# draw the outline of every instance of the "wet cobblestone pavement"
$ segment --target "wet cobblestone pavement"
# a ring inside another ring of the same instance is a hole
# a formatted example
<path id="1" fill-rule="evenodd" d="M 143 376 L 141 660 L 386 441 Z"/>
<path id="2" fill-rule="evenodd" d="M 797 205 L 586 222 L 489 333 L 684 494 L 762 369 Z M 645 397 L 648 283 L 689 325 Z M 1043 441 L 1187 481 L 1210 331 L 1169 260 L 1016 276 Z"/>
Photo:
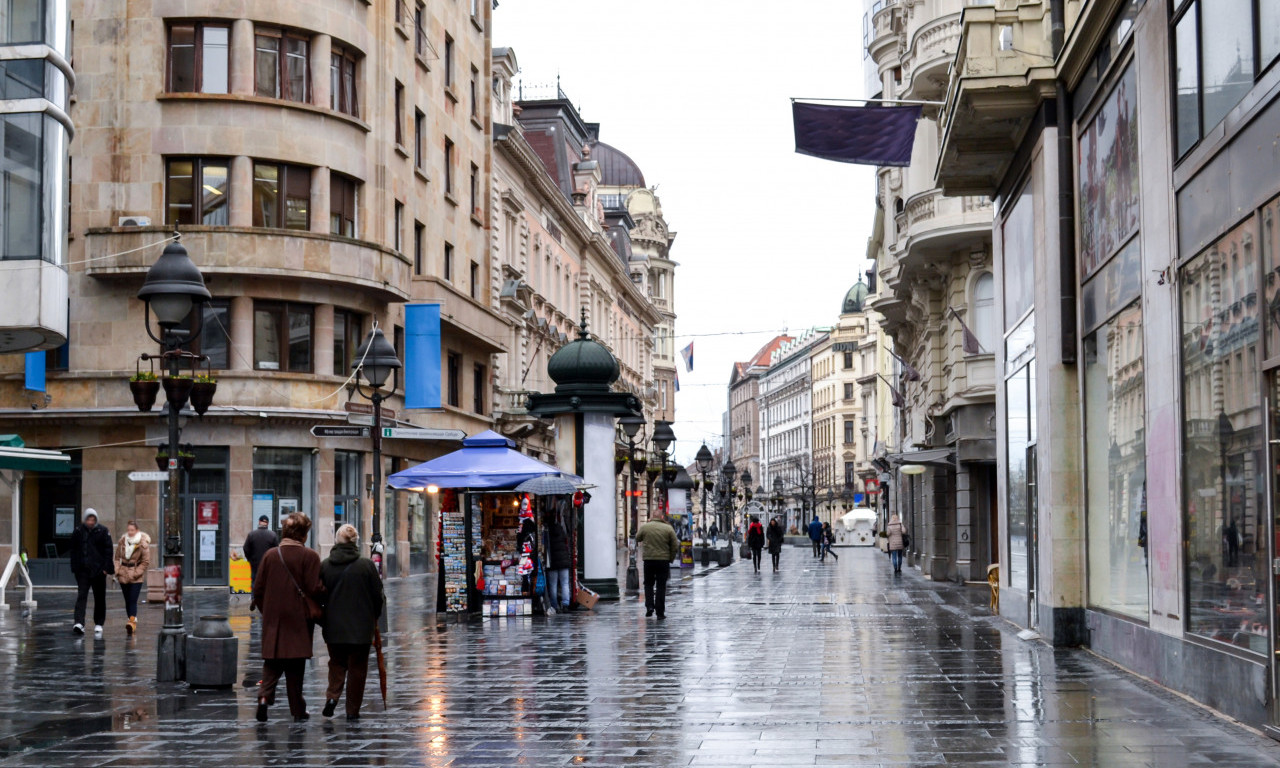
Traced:
<path id="1" fill-rule="evenodd" d="M 254 722 L 252 690 L 199 693 L 153 682 L 158 607 L 143 607 L 139 637 L 126 638 L 116 591 L 104 640 L 70 634 L 71 592 L 41 591 L 35 617 L 0 613 L 0 663 L 12 694 L 0 701 L 0 766 L 494 766 L 733 766 L 834 765 L 899 766 L 1280 766 L 1280 746 L 1080 652 L 1019 640 L 1010 625 L 986 614 L 986 590 L 925 582 L 910 573 L 894 580 L 882 555 L 873 550 L 843 550 L 839 563 L 817 564 L 802 549 L 787 549 L 782 573 L 754 575 L 748 562 L 675 580 L 665 623 L 646 618 L 633 600 L 587 613 L 442 625 L 424 613 L 426 580 L 391 582 L 390 707 L 383 714 L 372 673 L 362 722 L 320 718 L 323 701 L 323 642 L 307 678 L 311 722 L 292 725 L 282 698 L 265 726 Z M 188 592 L 188 625 L 198 614 L 228 610 L 241 641 L 242 673 L 257 676 L 248 645 L 254 631 L 245 600 L 209 591 Z"/>

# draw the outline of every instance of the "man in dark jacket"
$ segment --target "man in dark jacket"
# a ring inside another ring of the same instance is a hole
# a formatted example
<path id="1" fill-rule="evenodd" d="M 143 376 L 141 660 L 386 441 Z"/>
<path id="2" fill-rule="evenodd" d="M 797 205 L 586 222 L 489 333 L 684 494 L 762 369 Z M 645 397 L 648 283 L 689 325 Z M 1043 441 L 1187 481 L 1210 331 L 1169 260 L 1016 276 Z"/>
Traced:
<path id="1" fill-rule="evenodd" d="M 551 608 L 560 613 L 570 609 L 573 596 L 570 591 L 570 572 L 572 561 L 567 531 L 559 519 L 549 516 L 546 528 L 548 537 L 546 573 L 547 595 Z"/>
<path id="2" fill-rule="evenodd" d="M 279 540 L 275 532 L 270 529 L 268 516 L 262 514 L 258 521 L 258 527 L 247 536 L 242 549 L 245 557 L 251 567 L 251 584 L 256 578 L 263 555 L 270 549 L 279 545 Z"/>
<path id="3" fill-rule="evenodd" d="M 106 526 L 99 525 L 95 509 L 90 508 L 85 511 L 82 524 L 75 529 L 71 537 L 70 564 L 77 583 L 77 599 L 75 605 L 73 632 L 83 636 L 88 594 L 92 588 L 94 599 L 94 636 L 101 638 L 106 615 L 105 589 L 106 577 L 114 572 L 113 543 Z"/>
<path id="4" fill-rule="evenodd" d="M 670 563 L 679 553 L 679 543 L 674 530 L 666 518 L 659 512 L 654 512 L 649 521 L 640 527 L 636 536 L 636 541 L 643 546 L 644 581 L 646 616 L 653 616 L 656 610 L 657 619 L 665 619 L 665 598 L 666 588 L 670 575 Z"/>
<path id="5" fill-rule="evenodd" d="M 809 537 L 811 540 L 813 551 L 813 557 L 817 558 L 821 556 L 822 536 L 822 525 L 816 512 L 813 519 L 809 524 L 807 529 Z"/>
<path id="6" fill-rule="evenodd" d="M 342 525 L 335 534 L 335 544 L 329 556 L 321 565 L 321 578 L 326 590 L 323 635 L 329 654 L 328 686 L 323 714 L 331 718 L 346 684 L 346 716 L 349 721 L 358 721 L 366 683 L 370 648 L 383 606 L 383 585 L 375 563 L 358 554 L 356 529 L 350 525 Z"/>

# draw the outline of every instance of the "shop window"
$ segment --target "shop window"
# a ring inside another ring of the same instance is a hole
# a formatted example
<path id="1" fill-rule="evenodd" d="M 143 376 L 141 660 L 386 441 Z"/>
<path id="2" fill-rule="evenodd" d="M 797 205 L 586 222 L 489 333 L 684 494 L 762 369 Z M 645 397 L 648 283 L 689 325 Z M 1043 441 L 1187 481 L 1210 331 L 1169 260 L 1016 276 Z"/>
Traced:
<path id="1" fill-rule="evenodd" d="M 254 302 L 254 348 L 255 368 L 259 370 L 303 372 L 310 372 L 312 364 L 313 324 L 313 309 L 310 305 L 290 304 L 279 302 Z"/>
<path id="2" fill-rule="evenodd" d="M 1145 415 L 1141 301 L 1134 301 L 1083 340 L 1088 551 L 1089 604 L 1145 621 L 1149 611 L 1145 444 Z"/>
<path id="3" fill-rule="evenodd" d="M 314 457 L 310 449 L 283 448 L 255 446 L 253 450 L 253 517 L 255 521 L 259 514 L 270 514 L 272 527 L 278 531 L 282 520 L 292 512 L 302 512 L 315 520 L 314 496 L 315 480 Z M 313 544 L 316 533 L 313 525 L 311 537 Z"/>
<path id="4" fill-rule="evenodd" d="M 1032 539 L 1030 533 L 1030 514 L 1034 499 L 1035 478 L 1033 457 L 1036 438 L 1035 400 L 1035 364 L 1033 360 L 1015 370 L 1006 380 L 1006 409 L 1007 439 L 1006 476 L 1009 563 L 1008 572 L 1010 583 L 1018 589 L 1028 588 L 1030 546 Z M 1032 315 L 1027 322 L 1034 320 Z"/>
<path id="5" fill-rule="evenodd" d="M 305 231 L 310 227 L 310 198 L 312 169 L 302 166 L 268 163 L 254 161 L 253 169 L 253 226 L 280 228 Z"/>
<path id="6" fill-rule="evenodd" d="M 231 319 L 229 299 L 214 299 L 202 305 L 203 318 L 197 326 L 193 312 L 186 321 L 186 327 L 189 332 L 200 331 L 199 335 L 188 345 L 191 352 L 209 357 L 207 364 L 213 370 L 224 370 L 230 368 L 230 335 Z"/>
<path id="7" fill-rule="evenodd" d="M 166 161 L 166 224 L 179 224 L 228 225 L 228 162 L 221 158 L 173 158 Z"/>
<path id="8" fill-rule="evenodd" d="M 229 27 L 225 25 L 186 22 L 171 25 L 169 31 L 167 91 L 175 93 L 188 92 L 223 94 L 229 93 Z"/>
<path id="9" fill-rule="evenodd" d="M 356 77 L 357 55 L 352 51 L 335 43 L 332 48 L 331 58 L 330 109 L 357 117 L 359 113 L 358 82 Z"/>
<path id="10" fill-rule="evenodd" d="M 459 407 L 461 399 L 461 356 L 456 353 L 447 353 L 447 402 L 450 406 Z"/>
<path id="11" fill-rule="evenodd" d="M 1267 203 L 1259 213 L 1260 237 L 1264 275 L 1263 294 L 1265 298 L 1266 358 L 1271 359 L 1280 356 L 1280 196 Z"/>
<path id="12" fill-rule="evenodd" d="M 1261 307 L 1249 297 L 1256 296 L 1253 280 L 1240 281 L 1240 272 L 1254 260 L 1255 219 L 1244 222 L 1187 263 L 1180 271 L 1183 401 L 1183 482 L 1185 547 L 1187 583 L 1187 630 L 1194 634 L 1261 652 L 1267 650 L 1267 608 L 1258 595 L 1266 593 L 1269 573 L 1265 489 L 1270 475 L 1264 461 L 1263 409 L 1256 361 Z"/>
<path id="13" fill-rule="evenodd" d="M 1007 216 L 1000 224 L 1002 228 L 1002 255 L 1004 267 L 1004 304 L 1006 329 L 1019 322 L 1033 304 L 1035 243 L 1034 220 L 1034 201 L 1031 194 L 1030 184 L 1026 184 L 1016 197 L 1011 198 L 1012 205 Z"/>
<path id="14" fill-rule="evenodd" d="M 473 371 L 473 401 L 472 408 L 473 412 L 482 415 L 486 413 L 486 401 L 485 394 L 487 387 L 487 369 L 485 365 L 479 364 L 475 364 Z"/>
<path id="15" fill-rule="evenodd" d="M 334 529 L 344 524 L 352 524 L 364 538 L 362 492 L 363 456 L 360 452 L 334 450 Z"/>
<path id="16" fill-rule="evenodd" d="M 331 171 L 330 176 L 330 230 L 331 234 L 354 238 L 358 237 L 357 202 L 357 182 L 353 179 Z"/>
<path id="17" fill-rule="evenodd" d="M 364 317 L 359 313 L 342 309 L 335 309 L 333 323 L 333 375 L 347 377 L 351 372 L 351 367 L 355 359 L 355 352 L 363 338 Z"/>
<path id="18" fill-rule="evenodd" d="M 255 89 L 258 96 L 283 99 L 298 102 L 308 102 L 310 93 L 309 70 L 309 39 L 300 35 L 284 32 L 278 29 L 258 27 L 255 31 Z"/>
<path id="19" fill-rule="evenodd" d="M 1136 105 L 1136 67 L 1129 65 L 1088 124 L 1081 132 L 1079 141 L 1078 184 L 1081 278 L 1091 274 L 1120 248 L 1137 229 L 1139 221 L 1139 190 L 1138 119 Z"/>

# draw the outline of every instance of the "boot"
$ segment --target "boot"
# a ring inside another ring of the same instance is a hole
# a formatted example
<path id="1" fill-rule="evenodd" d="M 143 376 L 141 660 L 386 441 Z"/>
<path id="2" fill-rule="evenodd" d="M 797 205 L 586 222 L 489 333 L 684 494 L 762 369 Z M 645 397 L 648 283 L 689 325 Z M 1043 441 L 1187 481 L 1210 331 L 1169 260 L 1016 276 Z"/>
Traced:
<path id="1" fill-rule="evenodd" d="M 136 631 L 137 625 L 137 621 L 136 616 L 130 616 L 126 624 L 126 630 L 128 635 L 133 635 Z"/>

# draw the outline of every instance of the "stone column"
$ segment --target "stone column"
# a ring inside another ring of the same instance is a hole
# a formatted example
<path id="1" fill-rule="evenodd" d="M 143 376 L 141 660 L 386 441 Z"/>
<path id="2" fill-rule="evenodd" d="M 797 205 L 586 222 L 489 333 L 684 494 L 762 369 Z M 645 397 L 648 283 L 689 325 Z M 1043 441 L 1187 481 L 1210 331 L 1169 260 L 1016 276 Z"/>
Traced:
<path id="1" fill-rule="evenodd" d="M 229 72 L 230 93 L 241 95 L 252 95 L 255 91 L 254 80 L 255 58 L 254 35 L 254 26 L 252 21 L 245 19 L 234 20 L 231 28 Z"/>
<path id="2" fill-rule="evenodd" d="M 315 307 L 314 314 L 314 347 L 315 351 L 314 360 L 315 365 L 314 370 L 317 375 L 328 375 L 332 373 L 334 363 L 333 352 L 334 330 L 334 306 L 330 304 L 320 304 Z"/>
<path id="3" fill-rule="evenodd" d="M 230 331 L 232 352 L 229 356 L 229 362 L 232 370 L 251 370 L 253 366 L 253 331 L 254 319 L 252 298 L 245 296 L 235 296 L 230 301 Z"/>
<path id="4" fill-rule="evenodd" d="M 330 177 L 329 168 L 319 167 L 313 171 L 311 181 L 311 192 L 310 203 L 312 213 L 310 217 L 310 231 L 314 233 L 326 234 L 330 233 Z"/>
<path id="5" fill-rule="evenodd" d="M 229 225 L 236 227 L 248 227 L 253 226 L 252 216 L 253 212 L 253 164 L 251 158 L 244 156 L 237 156 L 232 158 L 230 168 L 229 190 L 230 194 L 229 209 Z"/>
<path id="6" fill-rule="evenodd" d="M 332 48 L 331 36 L 323 34 L 318 34 L 312 38 L 310 54 L 310 67 L 312 104 L 324 108 L 329 108 L 331 100 L 330 62 Z"/>

